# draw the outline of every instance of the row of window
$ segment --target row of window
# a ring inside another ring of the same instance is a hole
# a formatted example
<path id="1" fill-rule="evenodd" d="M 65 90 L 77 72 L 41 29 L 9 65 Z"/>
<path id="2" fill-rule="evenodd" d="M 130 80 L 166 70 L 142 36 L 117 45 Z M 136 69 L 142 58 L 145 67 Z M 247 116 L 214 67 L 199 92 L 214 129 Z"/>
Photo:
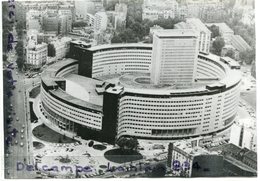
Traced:
<path id="1" fill-rule="evenodd" d="M 128 98 L 124 98 L 123 97 L 122 102 L 125 101 L 130 101 L 143 102 L 147 102 L 162 103 L 179 103 L 194 102 L 199 102 L 204 100 L 204 99 L 188 100 L 175 101 L 169 100 L 164 101 L 156 100 L 150 100 L 144 99 L 146 100 L 140 99 L 134 99 Z"/>
<path id="2" fill-rule="evenodd" d="M 57 107 L 55 107 L 50 104 L 48 104 L 44 99 L 45 104 L 47 104 L 50 108 L 51 106 L 52 110 L 49 109 L 45 106 L 43 107 L 47 110 L 48 109 L 48 112 L 54 116 L 59 117 L 61 117 L 60 115 L 63 115 L 69 117 L 72 121 L 76 121 L 84 123 L 88 125 L 90 125 L 95 126 L 100 128 L 101 126 L 100 124 L 96 124 L 92 122 L 86 121 L 85 120 L 87 119 L 79 119 L 73 116 L 70 116 L 70 114 L 63 114 L 65 113 L 59 110 L 55 108 Z M 56 112 L 51 111 L 53 110 L 59 113 L 59 114 L 54 113 Z M 62 117 L 63 119 L 67 119 L 63 117 Z"/>
<path id="3" fill-rule="evenodd" d="M 132 118 L 126 119 L 127 118 L 121 119 L 121 117 L 119 117 L 120 121 L 119 120 L 119 125 L 123 122 L 141 122 L 156 123 L 172 123 L 170 124 L 183 123 L 198 122 L 198 120 L 200 124 L 201 123 L 201 119 L 196 119 L 180 120 L 172 120 L 170 121 L 166 120 L 168 121 L 164 120 L 163 121 L 161 120 L 156 121 L 146 120 L 147 119 L 143 120 L 131 119 Z"/>

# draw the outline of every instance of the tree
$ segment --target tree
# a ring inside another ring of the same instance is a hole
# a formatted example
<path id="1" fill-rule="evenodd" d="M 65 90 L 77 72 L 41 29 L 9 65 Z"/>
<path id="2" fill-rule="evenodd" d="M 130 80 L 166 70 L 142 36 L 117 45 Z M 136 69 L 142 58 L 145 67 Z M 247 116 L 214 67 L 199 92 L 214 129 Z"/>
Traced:
<path id="1" fill-rule="evenodd" d="M 116 35 L 111 39 L 111 43 L 122 43 L 123 42 L 120 36 Z"/>
<path id="2" fill-rule="evenodd" d="M 235 52 L 231 49 L 230 49 L 226 52 L 225 56 L 229 57 L 233 59 L 235 59 Z"/>
<path id="3" fill-rule="evenodd" d="M 7 61 L 7 57 L 6 54 L 3 54 L 3 60 L 4 62 Z"/>
<path id="4" fill-rule="evenodd" d="M 24 59 L 20 56 L 19 55 L 16 61 L 19 71 L 20 69 L 21 71 L 24 65 Z"/>
<path id="5" fill-rule="evenodd" d="M 240 52 L 239 56 L 240 60 L 246 63 L 247 64 L 251 64 L 255 59 L 255 49 L 248 49 L 248 50 L 241 52 Z"/>
<path id="6" fill-rule="evenodd" d="M 214 40 L 212 47 L 213 45 L 213 53 L 217 54 L 215 55 L 220 55 L 222 50 L 222 49 L 225 45 L 224 39 L 220 37 L 217 37 L 215 41 Z"/>
<path id="7" fill-rule="evenodd" d="M 48 56 L 53 57 L 57 56 L 56 55 L 56 51 L 53 44 L 48 44 Z"/>
<path id="8" fill-rule="evenodd" d="M 153 167 L 151 175 L 153 177 L 164 177 L 166 173 L 166 165 L 162 163 L 158 163 L 155 167 Z"/>
<path id="9" fill-rule="evenodd" d="M 219 27 L 215 25 L 211 25 L 213 26 L 208 27 L 211 32 L 212 32 L 211 37 L 212 38 L 214 38 L 220 36 L 219 31 Z"/>
<path id="10" fill-rule="evenodd" d="M 131 138 L 124 137 L 120 137 L 116 142 L 116 143 L 121 149 L 136 150 L 139 144 L 137 139 L 135 138 L 129 137 Z"/>

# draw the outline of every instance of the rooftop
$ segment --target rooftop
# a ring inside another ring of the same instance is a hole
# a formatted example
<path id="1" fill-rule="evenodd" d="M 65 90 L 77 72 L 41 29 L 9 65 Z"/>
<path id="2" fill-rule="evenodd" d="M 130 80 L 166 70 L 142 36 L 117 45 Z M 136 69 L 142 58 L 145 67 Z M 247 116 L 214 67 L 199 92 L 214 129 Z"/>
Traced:
<path id="1" fill-rule="evenodd" d="M 180 22 L 174 25 L 175 30 L 176 29 L 191 29 L 191 26 L 185 22 Z"/>
<path id="2" fill-rule="evenodd" d="M 68 58 L 68 59 L 63 60 L 51 65 L 45 70 L 42 72 L 41 77 L 42 81 L 44 81 L 44 83 L 48 86 L 53 86 L 57 85 L 55 81 L 58 80 L 65 80 L 62 78 L 56 77 L 57 72 L 63 67 L 67 65 L 72 64 L 77 62 L 77 60 Z"/>
<path id="3" fill-rule="evenodd" d="M 206 93 L 210 92 L 211 90 L 206 89 L 206 85 L 210 85 L 213 84 L 213 87 L 216 82 L 217 82 L 215 79 L 211 82 L 195 85 L 193 87 L 185 89 L 178 89 L 174 86 L 170 85 L 160 86 L 161 87 L 154 85 L 150 84 L 149 78 L 149 74 L 141 73 L 136 73 L 134 74 L 129 73 L 121 75 L 123 74 L 108 75 L 100 77 L 98 78 L 100 79 L 117 85 L 124 86 L 124 92 L 129 92 L 138 94 L 155 95 L 170 95 L 174 94 L 178 95 L 182 94 L 185 95 L 189 94 L 191 95 L 199 93 Z M 227 88 L 231 86 L 240 81 L 241 77 L 241 73 L 240 71 L 235 69 L 231 69 L 228 65 L 221 61 L 219 56 L 212 54 L 207 55 L 199 54 L 201 56 L 206 57 L 212 60 L 225 70 L 225 75 L 223 75 L 222 79 L 218 81 L 218 86 L 219 85 L 223 85 Z M 216 91 L 217 90 L 213 90 L 211 91 Z"/>
<path id="4" fill-rule="evenodd" d="M 201 20 L 197 18 L 188 18 L 187 17 L 186 22 L 190 24 L 192 28 L 194 28 L 200 31 L 203 31 L 209 33 L 211 32 Z"/>
<path id="5" fill-rule="evenodd" d="M 98 95 L 95 89 L 96 89 L 96 84 L 101 85 L 105 82 L 102 81 L 86 77 L 81 76 L 76 74 L 70 74 L 64 78 L 66 81 L 66 92 L 72 96 L 79 99 L 86 100 L 90 103 L 102 106 L 103 104 L 103 95 Z"/>
<path id="6" fill-rule="evenodd" d="M 234 31 L 225 23 L 208 23 L 205 25 L 210 26 L 214 25 L 218 26 L 220 31 L 225 32 L 229 32 L 234 33 Z"/>
<path id="7" fill-rule="evenodd" d="M 240 66 L 240 64 L 238 62 L 231 58 L 226 56 L 227 57 L 221 57 L 221 59 L 222 59 L 228 63 L 229 65 L 234 66 Z"/>
<path id="8" fill-rule="evenodd" d="M 96 46 L 91 47 L 87 50 L 94 51 L 96 51 L 104 49 L 108 49 L 121 48 L 121 49 L 124 48 L 136 48 L 140 47 L 141 48 L 146 47 L 152 49 L 152 44 L 136 43 L 124 43 L 126 44 L 118 43 L 118 44 L 116 43 L 114 44 L 107 44 Z"/>
<path id="9" fill-rule="evenodd" d="M 206 155 L 218 155 L 218 153 L 213 151 L 209 151 L 201 147 L 197 146 L 193 147 L 191 143 L 187 141 L 183 141 L 185 140 L 177 142 L 176 142 L 172 145 L 175 147 L 181 150 L 191 156 Z"/>
<path id="10" fill-rule="evenodd" d="M 160 37 L 164 38 L 171 37 L 196 37 L 198 36 L 198 32 L 195 31 L 191 29 L 166 29 L 162 30 L 159 30 L 154 33 L 154 35 Z"/>
<path id="11" fill-rule="evenodd" d="M 239 35 L 233 35 L 232 38 L 233 41 L 231 43 L 236 49 L 240 51 L 244 51 L 248 49 L 251 49 L 251 46 Z M 241 46 L 238 46 L 236 43 L 237 43 Z M 235 44 L 234 41 L 236 42 Z"/>

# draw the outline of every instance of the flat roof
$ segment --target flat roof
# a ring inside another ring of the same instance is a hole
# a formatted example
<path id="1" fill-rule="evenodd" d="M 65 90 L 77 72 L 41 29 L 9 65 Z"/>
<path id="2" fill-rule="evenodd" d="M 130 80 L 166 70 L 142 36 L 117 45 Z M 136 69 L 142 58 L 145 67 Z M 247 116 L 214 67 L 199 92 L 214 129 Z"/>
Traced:
<path id="1" fill-rule="evenodd" d="M 174 38 L 175 37 L 195 37 L 199 36 L 198 32 L 192 29 L 165 29 L 163 30 L 159 30 L 155 31 L 154 35 L 160 37 L 165 38 L 170 37 L 168 38 L 172 37 Z"/>
<path id="2" fill-rule="evenodd" d="M 251 46 L 239 35 L 232 35 L 232 39 L 235 41 L 245 49 L 243 50 L 250 49 L 251 49 Z M 241 49 L 238 45 L 237 47 L 237 44 L 230 42 L 234 45 L 232 46 L 236 46 L 237 49 L 241 51 Z"/>
<path id="3" fill-rule="evenodd" d="M 187 17 L 186 22 L 192 24 L 194 27 L 195 25 L 195 28 L 201 31 L 203 31 L 209 33 L 211 32 L 201 20 L 197 18 L 188 18 Z"/>
<path id="4" fill-rule="evenodd" d="M 209 151 L 205 149 L 201 148 L 203 147 L 195 146 L 193 148 L 191 142 L 187 141 L 183 141 L 185 140 L 181 141 L 180 141 L 173 143 L 173 146 L 178 148 L 184 152 L 191 156 L 208 155 L 219 155 L 218 153 L 213 151 Z"/>
<path id="5" fill-rule="evenodd" d="M 228 65 L 235 66 L 240 66 L 240 64 L 238 62 L 231 58 L 226 56 L 227 57 L 222 57 L 220 58 L 224 60 L 228 63 L 230 64 Z"/>
<path id="6" fill-rule="evenodd" d="M 226 23 L 208 23 L 205 25 L 210 26 L 215 25 L 219 27 L 220 31 L 229 32 L 235 33 L 234 32 Z"/>
<path id="7" fill-rule="evenodd" d="M 64 78 L 66 81 L 67 84 L 67 81 L 72 81 L 72 82 L 77 84 L 81 86 L 79 87 L 82 87 L 82 90 L 75 90 L 78 91 L 84 91 L 88 92 L 89 96 L 89 98 L 88 102 L 93 104 L 102 106 L 103 104 L 103 95 L 98 95 L 95 89 L 97 84 L 100 85 L 101 83 L 101 85 L 105 82 L 91 78 L 86 77 L 75 74 L 70 74 Z"/>
<path id="8" fill-rule="evenodd" d="M 123 86 L 124 90 L 123 92 L 139 94 L 152 95 L 173 95 L 171 94 L 185 95 L 187 96 L 196 94 L 199 92 L 204 93 L 213 92 L 217 90 L 208 90 L 206 87 L 207 85 L 213 87 L 211 86 L 219 85 L 223 86 L 223 84 L 227 88 L 237 83 L 241 80 L 241 70 L 231 69 L 228 65 L 221 61 L 219 56 L 212 54 L 206 55 L 199 53 L 199 55 L 207 58 L 219 65 L 224 69 L 225 73 L 224 77 L 220 80 L 215 80 L 211 82 L 204 83 L 201 85 L 183 89 L 177 89 L 176 86 L 172 85 L 158 86 L 147 83 L 138 83 L 137 79 L 140 78 L 144 81 L 149 78 L 149 73 L 130 73 L 120 74 L 106 75 L 99 77 L 99 79 L 118 85 Z"/>
<path id="9" fill-rule="evenodd" d="M 152 48 L 152 44 L 136 43 L 126 43 L 124 44 L 120 43 L 116 43 L 114 44 L 107 44 L 95 46 L 88 48 L 88 50 L 92 51 L 96 51 L 104 49 L 108 49 L 121 48 L 140 48 L 144 47 L 153 49 Z"/>
<path id="10" fill-rule="evenodd" d="M 102 112 L 103 97 L 102 95 L 98 95 L 95 91 L 96 84 L 100 84 L 102 81 L 97 80 L 89 78 L 74 74 L 71 74 L 65 77 L 56 77 L 57 72 L 65 66 L 78 62 L 77 60 L 71 59 L 70 58 L 58 62 L 50 66 L 41 74 L 41 78 L 45 85 L 50 87 L 53 86 L 57 86 L 57 83 L 54 81 L 63 81 L 70 80 L 81 85 L 82 87 L 86 89 L 86 91 L 90 92 L 90 97 L 89 101 L 85 101 L 74 97 L 61 89 L 56 89 L 50 90 L 51 93 L 57 97 L 61 98 L 63 100 L 82 107 L 91 109 L 97 111 Z"/>
<path id="11" fill-rule="evenodd" d="M 65 80 L 62 78 L 56 77 L 56 73 L 62 68 L 67 65 L 72 64 L 78 62 L 77 60 L 68 58 L 69 59 L 65 59 L 49 66 L 42 72 L 41 77 L 42 81 L 44 81 L 44 83 L 48 86 L 53 86 L 57 85 L 55 81 L 58 80 Z"/>

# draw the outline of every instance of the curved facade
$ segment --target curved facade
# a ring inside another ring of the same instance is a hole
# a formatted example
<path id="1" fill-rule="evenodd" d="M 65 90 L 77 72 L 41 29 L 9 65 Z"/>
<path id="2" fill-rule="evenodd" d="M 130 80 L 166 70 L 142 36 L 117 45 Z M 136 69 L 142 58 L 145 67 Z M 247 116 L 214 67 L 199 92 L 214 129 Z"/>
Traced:
<path id="1" fill-rule="evenodd" d="M 116 44 L 114 45 L 105 45 L 88 48 L 78 48 L 85 53 L 84 59 L 80 58 L 76 55 L 72 58 L 79 60 L 68 59 L 51 66 L 42 74 L 42 86 L 41 97 L 44 110 L 54 125 L 84 138 L 90 138 L 110 142 L 121 136 L 133 136 L 138 138 L 151 139 L 174 139 L 193 138 L 205 135 L 211 135 L 227 129 L 231 126 L 236 117 L 239 97 L 240 75 L 239 71 L 220 61 L 220 57 L 212 55 L 207 55 L 199 54 L 195 83 L 191 88 L 183 89 L 175 89 L 171 87 L 161 88 L 148 87 L 142 88 L 144 85 L 140 84 L 140 87 L 128 86 L 114 80 L 112 82 L 108 77 L 118 77 L 130 73 L 138 75 L 140 73 L 149 74 L 151 70 L 151 64 L 152 46 L 144 44 Z M 72 74 L 79 76 L 84 76 L 87 84 L 95 90 L 98 101 L 89 101 L 77 99 L 66 92 L 66 78 Z"/>

